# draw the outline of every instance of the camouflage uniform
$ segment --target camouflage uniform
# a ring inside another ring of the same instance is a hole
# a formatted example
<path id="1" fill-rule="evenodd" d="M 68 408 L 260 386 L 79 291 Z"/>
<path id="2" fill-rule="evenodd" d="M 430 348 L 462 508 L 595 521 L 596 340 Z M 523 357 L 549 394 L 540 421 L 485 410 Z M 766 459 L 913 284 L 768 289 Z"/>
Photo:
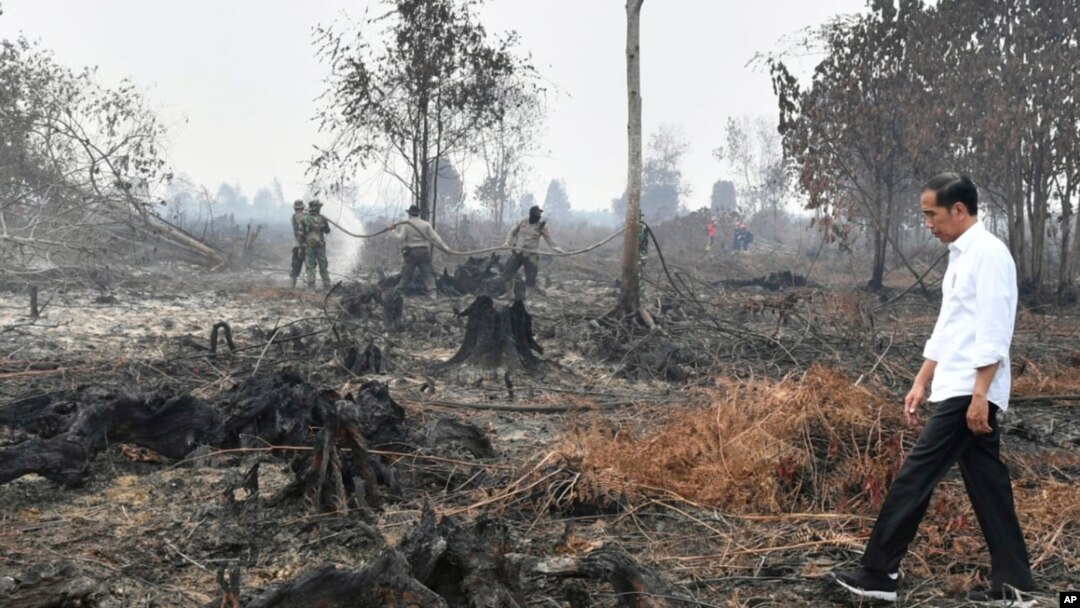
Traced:
<path id="1" fill-rule="evenodd" d="M 320 205 L 316 205 L 314 200 L 309 206 L 309 211 L 304 214 L 301 222 L 306 252 L 305 260 L 306 270 L 306 283 L 309 288 L 315 288 L 316 266 L 317 265 L 321 276 L 323 287 L 329 289 L 330 285 L 330 280 L 326 255 L 325 234 L 331 232 L 326 218 L 319 214 Z"/>
<path id="2" fill-rule="evenodd" d="M 305 251 L 302 221 L 305 214 L 303 210 L 303 203 L 298 200 L 299 206 L 294 205 L 294 213 L 291 220 L 294 238 L 294 244 L 292 248 L 291 268 L 290 272 L 291 286 L 295 287 L 297 279 L 300 276 L 305 259 Z"/>

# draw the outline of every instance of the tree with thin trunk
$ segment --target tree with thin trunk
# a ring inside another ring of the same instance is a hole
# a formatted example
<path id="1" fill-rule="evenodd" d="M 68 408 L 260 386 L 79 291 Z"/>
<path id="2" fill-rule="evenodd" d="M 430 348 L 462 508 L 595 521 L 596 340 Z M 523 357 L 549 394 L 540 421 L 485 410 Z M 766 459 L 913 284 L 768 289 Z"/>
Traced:
<path id="1" fill-rule="evenodd" d="M 626 56 L 627 62 L 628 122 L 628 180 L 626 192 L 626 208 L 621 282 L 620 307 L 624 314 L 638 313 L 640 309 L 639 283 L 641 279 L 637 262 L 642 175 L 642 143 L 640 73 L 640 14 L 644 0 L 626 0 L 627 20 Z"/>
<path id="2" fill-rule="evenodd" d="M 890 1 L 874 2 L 869 13 L 826 26 L 819 35 L 829 54 L 817 67 L 809 87 L 801 86 L 782 61 L 772 61 L 771 68 L 780 111 L 780 129 L 785 155 L 795 163 L 800 185 L 807 195 L 806 209 L 822 211 L 818 226 L 832 235 L 851 234 L 835 221 L 855 221 L 866 227 L 873 240 L 873 257 L 869 287 L 877 291 L 883 288 L 890 247 L 927 294 L 920 275 L 899 249 L 897 239 L 904 220 L 915 215 L 900 204 L 917 196 L 918 185 L 925 176 L 919 168 L 927 164 L 922 155 L 937 148 L 927 131 L 916 129 L 921 89 L 907 76 L 912 62 L 908 41 L 923 12 L 920 5 L 904 1 L 898 10 Z"/>
<path id="3" fill-rule="evenodd" d="M 505 91 L 503 95 L 507 101 L 506 113 L 481 134 L 478 150 L 485 172 L 485 177 L 475 191 L 475 197 L 490 213 L 490 217 L 501 231 L 507 215 L 515 215 L 513 204 L 523 186 L 528 169 L 528 158 L 537 148 L 544 116 L 546 111 L 542 96 L 543 90 L 534 83 L 518 79 L 499 84 Z"/>
<path id="4" fill-rule="evenodd" d="M 379 4 L 386 12 L 366 21 L 359 29 L 344 21 L 316 31 L 318 54 L 331 68 L 320 116 L 320 129 L 329 136 L 329 144 L 317 150 L 308 170 L 313 179 L 339 185 L 348 181 L 360 167 L 380 162 L 386 172 L 398 180 L 421 210 L 421 217 L 434 219 L 431 172 L 438 170 L 436 161 L 473 148 L 484 131 L 504 117 L 511 99 L 504 84 L 526 82 L 533 71 L 527 60 L 515 55 L 516 35 L 490 36 L 480 23 L 477 0 L 386 0 Z"/>

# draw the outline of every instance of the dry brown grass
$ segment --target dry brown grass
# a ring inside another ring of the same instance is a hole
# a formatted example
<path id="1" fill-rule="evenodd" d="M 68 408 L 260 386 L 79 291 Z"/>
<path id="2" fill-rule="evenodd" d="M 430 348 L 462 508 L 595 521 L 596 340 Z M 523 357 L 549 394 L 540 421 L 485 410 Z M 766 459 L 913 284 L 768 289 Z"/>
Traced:
<path id="1" fill-rule="evenodd" d="M 1080 394 L 1080 350 L 1073 351 L 1065 358 L 1058 362 L 1038 364 L 1026 357 L 1017 357 L 1014 366 L 1015 372 L 1013 378 L 1012 393 L 1017 396 L 1061 395 L 1066 394 Z"/>
<path id="2" fill-rule="evenodd" d="M 600 495 L 618 495 L 653 490 L 736 513 L 766 514 L 813 510 L 850 512 L 878 506 L 901 461 L 904 431 L 900 429 L 899 410 L 871 391 L 856 386 L 840 372 L 816 365 L 804 374 L 779 382 L 720 380 L 718 386 L 701 394 L 707 407 L 673 410 L 662 423 L 640 432 L 629 428 L 611 429 L 596 425 L 576 431 L 566 442 L 561 451 L 583 476 L 582 492 L 591 487 Z"/>
<path id="3" fill-rule="evenodd" d="M 671 411 L 663 421 L 617 427 L 594 424 L 571 434 L 559 448 L 566 475 L 558 476 L 558 487 L 549 488 L 555 507 L 576 502 L 603 506 L 618 502 L 624 507 L 664 497 L 743 516 L 746 522 L 769 519 L 791 522 L 753 541 L 747 539 L 740 551 L 704 556 L 681 556 L 675 548 L 669 559 L 722 567 L 737 564 L 741 554 L 824 545 L 855 547 L 863 544 L 882 500 L 917 432 L 902 425 L 899 404 L 886 400 L 879 392 L 858 386 L 835 369 L 815 366 L 802 375 L 791 376 L 780 382 L 719 380 L 716 388 L 701 392 L 702 405 Z M 1047 467 L 1065 471 L 1080 466 L 1080 454 L 1051 449 L 1022 455 L 1006 453 L 1014 476 L 1017 509 L 1035 567 L 1057 566 L 1074 571 L 1080 568 L 1080 485 L 1057 481 L 1046 474 Z M 961 481 L 951 480 L 938 487 L 907 566 L 918 576 L 935 576 L 960 564 L 959 571 L 970 572 L 969 564 L 986 562 L 985 543 Z M 962 576 L 952 583 L 965 586 L 971 582 Z M 714 542 L 731 542 L 725 533 Z"/>

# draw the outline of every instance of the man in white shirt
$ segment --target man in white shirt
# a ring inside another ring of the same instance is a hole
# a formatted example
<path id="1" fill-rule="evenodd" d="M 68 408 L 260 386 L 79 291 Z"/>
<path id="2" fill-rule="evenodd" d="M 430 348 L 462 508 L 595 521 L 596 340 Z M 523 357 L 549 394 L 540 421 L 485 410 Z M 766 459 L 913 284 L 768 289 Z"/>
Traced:
<path id="1" fill-rule="evenodd" d="M 1007 409 L 1011 379 L 1009 352 L 1017 303 L 1016 267 L 1006 246 L 983 226 L 977 217 L 978 191 L 970 177 L 947 172 L 925 183 L 920 198 L 926 227 L 949 248 L 949 265 L 943 280 L 941 308 L 934 330 L 923 351 L 924 361 L 904 402 L 907 423 L 918 425 L 917 408 L 924 400 L 929 383 L 931 416 L 889 490 L 862 559 L 862 569 L 836 573 L 837 582 L 856 595 L 895 602 L 900 563 L 928 507 L 933 490 L 956 461 L 991 554 L 991 589 L 980 598 L 1007 607 L 1034 605 L 1019 594 L 1034 587 L 1027 550 L 1014 507 L 1010 476 L 1000 457 L 1000 432 L 996 414 Z"/>
<path id="2" fill-rule="evenodd" d="M 420 208 L 413 204 L 407 211 L 408 219 L 396 227 L 393 235 L 402 242 L 403 265 L 398 284 L 399 289 L 407 289 L 412 281 L 414 273 L 419 271 L 429 297 L 433 299 L 437 297 L 435 276 L 431 261 L 430 247 L 433 245 L 444 251 L 449 251 L 448 247 L 429 222 L 420 218 Z"/>

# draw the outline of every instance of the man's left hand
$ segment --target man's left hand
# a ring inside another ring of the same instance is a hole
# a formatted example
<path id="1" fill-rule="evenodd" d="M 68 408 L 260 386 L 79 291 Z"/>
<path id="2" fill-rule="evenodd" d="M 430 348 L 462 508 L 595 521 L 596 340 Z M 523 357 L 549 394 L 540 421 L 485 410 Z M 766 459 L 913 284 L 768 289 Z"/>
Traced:
<path id="1" fill-rule="evenodd" d="M 983 435 L 991 433 L 993 430 L 989 423 L 989 404 L 986 397 L 973 396 L 967 412 L 966 420 L 968 427 L 974 435 Z"/>

